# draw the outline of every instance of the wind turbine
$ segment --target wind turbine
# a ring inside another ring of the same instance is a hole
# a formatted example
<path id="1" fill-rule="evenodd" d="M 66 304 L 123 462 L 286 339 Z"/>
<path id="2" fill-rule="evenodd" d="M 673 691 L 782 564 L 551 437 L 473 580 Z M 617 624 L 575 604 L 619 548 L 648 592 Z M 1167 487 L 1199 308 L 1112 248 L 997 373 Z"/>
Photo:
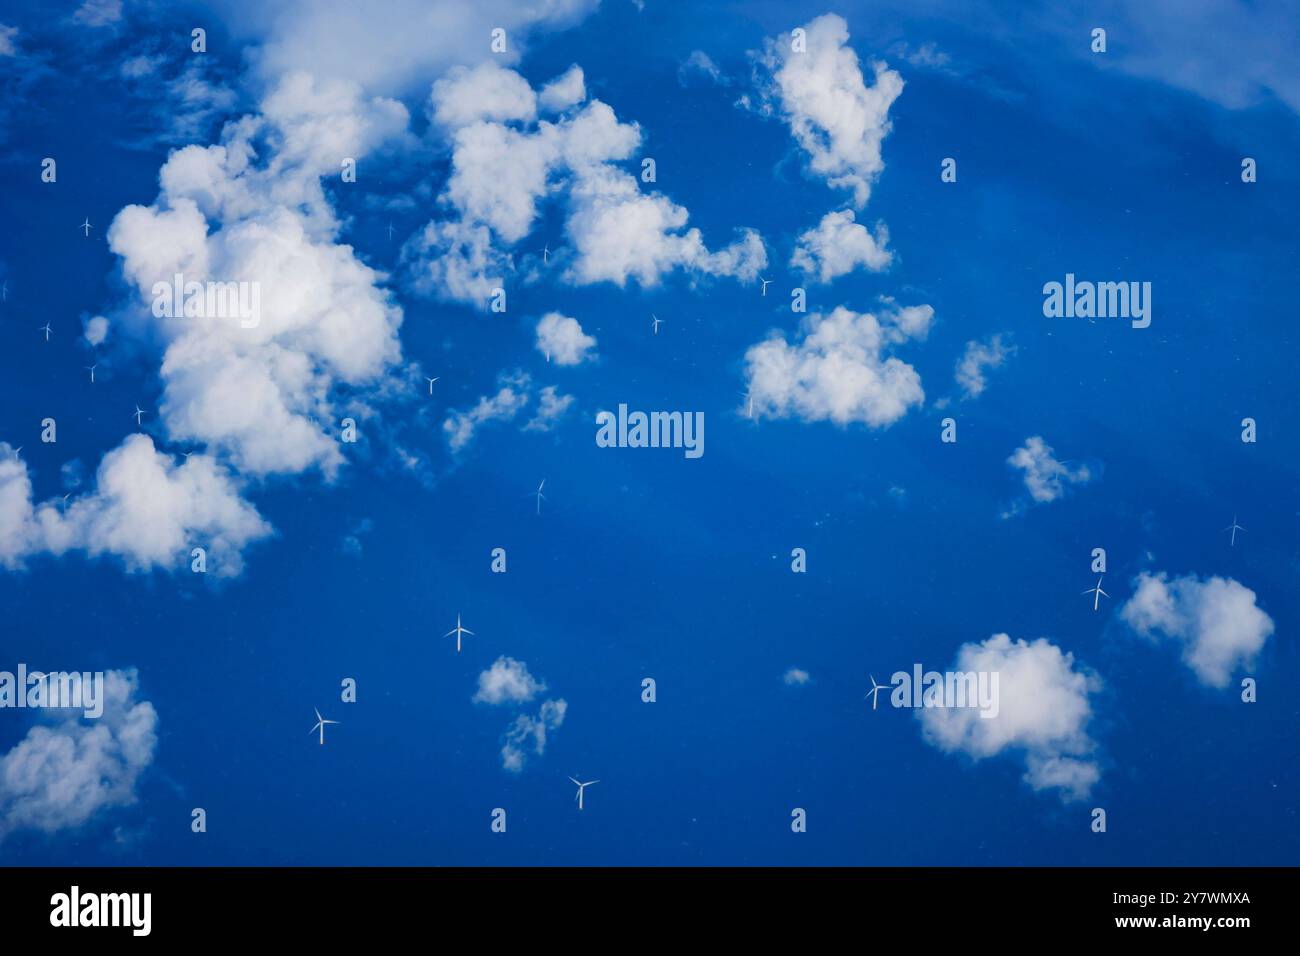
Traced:
<path id="1" fill-rule="evenodd" d="M 473 636 L 475 633 L 470 630 L 462 627 L 460 614 L 458 614 L 456 627 L 445 634 L 444 637 L 455 634 L 457 638 L 457 653 L 461 652 L 461 647 L 462 635 L 468 635 Z"/>
<path id="2" fill-rule="evenodd" d="M 147 410 L 142 409 L 137 404 L 133 413 L 133 415 L 137 420 L 137 426 L 141 426 L 142 416 Z"/>
<path id="3" fill-rule="evenodd" d="M 537 514 L 540 515 L 540 503 L 542 500 L 546 500 L 542 490 L 545 483 L 545 479 L 543 479 L 536 492 L 531 494 L 537 499 Z"/>
<path id="4" fill-rule="evenodd" d="M 883 690 L 887 690 L 893 685 L 878 685 L 873 676 L 869 674 L 872 686 L 871 690 L 866 697 L 872 698 L 872 709 L 874 712 L 877 708 L 878 693 Z"/>
<path id="5" fill-rule="evenodd" d="M 1235 546 L 1235 538 L 1237 531 L 1244 531 L 1245 529 L 1237 523 L 1237 516 L 1234 514 L 1233 523 L 1229 527 L 1221 530 L 1231 532 L 1230 546 Z"/>
<path id="6" fill-rule="evenodd" d="M 1086 590 L 1083 594 L 1094 594 L 1094 611 L 1099 610 L 1099 601 L 1101 596 L 1109 596 L 1101 587 L 1102 578 L 1099 577 L 1096 588 Z"/>
<path id="7" fill-rule="evenodd" d="M 426 376 L 426 379 L 429 385 L 429 394 L 432 395 L 433 393 L 433 384 L 441 378 L 439 377 L 433 377 L 431 378 Z"/>
<path id="8" fill-rule="evenodd" d="M 761 290 L 761 295 L 765 297 L 766 293 L 766 289 L 772 280 L 764 279 L 760 277 L 760 281 L 762 285 Z"/>
<path id="9" fill-rule="evenodd" d="M 324 745 L 324 726 L 327 724 L 338 724 L 338 721 L 324 719 L 320 714 L 318 710 L 314 708 L 318 721 L 316 725 L 308 733 L 313 733 L 319 730 L 320 737 L 319 740 L 320 744 Z"/>
<path id="10" fill-rule="evenodd" d="M 600 782 L 596 780 L 583 783 L 570 776 L 569 778 L 574 784 L 578 786 L 578 790 L 575 798 L 578 805 L 579 810 L 583 810 L 583 799 L 585 787 Z"/>
<path id="11" fill-rule="evenodd" d="M 85 231 L 85 235 L 88 239 L 89 232 L 92 227 L 88 220 L 88 216 L 83 223 L 77 228 L 81 228 Z"/>
<path id="12" fill-rule="evenodd" d="M 394 228 L 390 221 L 387 228 L 388 237 L 391 242 L 394 234 Z"/>
<path id="13" fill-rule="evenodd" d="M 45 332 L 45 341 L 48 342 L 52 332 L 52 328 L 47 320 L 47 323 L 38 330 Z"/>
<path id="14" fill-rule="evenodd" d="M 94 372 L 97 367 L 97 363 L 89 367 L 84 368 L 90 372 L 90 381 L 92 385 L 95 381 Z"/>
<path id="15" fill-rule="evenodd" d="M 653 333 L 657 335 L 660 324 L 662 324 L 663 320 L 659 320 L 652 312 L 653 329 Z"/>
<path id="16" fill-rule="evenodd" d="M 545 244 L 543 251 L 543 258 L 544 264 L 547 264 L 549 259 L 549 245 Z"/>

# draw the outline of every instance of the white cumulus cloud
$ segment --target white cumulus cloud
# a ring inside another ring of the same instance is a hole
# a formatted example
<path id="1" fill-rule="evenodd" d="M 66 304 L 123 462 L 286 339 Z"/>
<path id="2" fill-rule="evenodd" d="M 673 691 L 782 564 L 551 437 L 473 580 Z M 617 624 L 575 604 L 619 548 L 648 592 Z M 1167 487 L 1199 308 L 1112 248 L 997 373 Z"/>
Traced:
<path id="1" fill-rule="evenodd" d="M 597 344 L 595 338 L 584 333 L 579 322 L 575 319 L 556 312 L 549 312 L 541 318 L 536 327 L 536 348 L 557 365 L 572 366 L 595 357 L 592 351 Z"/>
<path id="2" fill-rule="evenodd" d="M 902 77 L 882 63 L 874 64 L 874 83 L 867 87 L 857 54 L 847 44 L 849 37 L 846 21 L 836 14 L 825 14 L 806 24 L 806 52 L 794 52 L 794 38 L 788 34 L 769 40 L 759 59 L 761 91 L 766 109 L 777 109 L 791 129 L 793 137 L 809 157 L 810 170 L 833 187 L 851 190 L 856 208 L 862 208 L 868 201 L 872 184 L 884 168 L 880 145 L 890 130 L 889 109 L 904 87 Z"/>
<path id="3" fill-rule="evenodd" d="M 891 425 L 925 399 L 920 377 L 912 366 L 887 352 L 895 346 L 926 337 L 934 312 L 929 305 L 900 307 L 886 299 L 880 314 L 856 313 L 840 305 L 828 317 L 815 312 L 806 317 L 799 337 L 793 343 L 777 332 L 750 348 L 745 355 L 747 382 L 754 415 L 777 418 L 796 417 L 806 421 L 830 421 L 842 425 L 858 421 L 875 428 Z"/>
<path id="4" fill-rule="evenodd" d="M 434 88 L 435 118 L 442 114 L 452 147 L 451 172 L 438 203 L 454 216 L 430 222 L 402 251 L 416 293 L 486 307 L 487 298 L 514 271 L 510 249 L 531 233 L 546 202 L 560 202 L 564 210 L 564 231 L 572 249 L 562 279 L 577 286 L 598 283 L 657 285 L 665 273 L 678 268 L 697 275 L 728 276 L 751 282 L 767 263 L 766 250 L 756 231 L 740 229 L 731 244 L 710 250 L 698 229 L 688 227 L 689 212 L 659 192 L 643 189 L 639 178 L 614 164 L 632 157 L 642 140 L 637 124 L 621 122 L 610 107 L 597 99 L 585 103 L 585 86 L 580 68 L 574 67 L 541 90 L 542 108 L 554 118 L 533 118 L 532 90 L 520 74 L 494 66 L 458 73 L 450 85 Z"/>
<path id="5" fill-rule="evenodd" d="M 107 554 L 121 558 L 129 570 L 176 569 L 186 566 L 193 547 L 204 547 L 211 560 L 209 570 L 223 577 L 237 574 L 242 568 L 241 554 L 247 545 L 270 535 L 271 529 L 254 507 L 242 498 L 234 477 L 211 456 L 195 453 L 181 463 L 156 449 L 151 438 L 137 432 L 102 458 L 93 490 L 62 503 L 56 499 L 34 505 L 26 464 L 0 442 L 0 563 L 12 569 L 21 567 L 27 558 L 44 553 L 58 555 L 77 549 L 92 557 Z"/>
<path id="6" fill-rule="evenodd" d="M 108 670 L 103 677 L 104 708 L 100 718 L 85 719 L 79 710 L 43 709 L 41 722 L 0 759 L 0 839 L 17 830 L 34 829 L 48 834 L 79 827 L 102 811 L 135 803 L 137 779 L 153 761 L 157 742 L 157 716 L 151 702 L 138 700 L 138 679 L 135 670 Z"/>
<path id="7" fill-rule="evenodd" d="M 103 457 L 94 490 L 60 508 L 49 502 L 34 506 L 25 464 L 14 459 L 0 467 L 0 561 L 17 568 L 28 555 L 76 550 L 120 556 L 130 569 L 176 568 L 178 554 L 200 545 L 217 561 L 218 574 L 238 573 L 243 547 L 269 534 L 271 529 L 241 496 L 246 479 L 318 469 L 331 479 L 344 461 L 338 443 L 339 393 L 345 391 L 348 413 L 364 415 L 366 394 L 385 395 L 401 357 L 397 331 L 403 315 L 381 284 L 385 277 L 360 261 L 349 246 L 337 241 L 341 226 L 320 179 L 338 173 L 343 159 L 359 160 L 383 144 L 407 135 L 408 112 L 396 101 L 366 97 L 355 84 L 294 73 L 268 89 L 259 111 L 225 125 L 219 145 L 189 146 L 171 153 L 159 172 L 159 194 L 152 205 L 123 207 L 108 229 L 108 240 L 132 296 L 115 317 L 115 336 L 130 337 L 159 354 L 162 391 L 158 412 L 162 439 L 202 446 L 181 466 L 144 435 L 134 435 Z M 182 275 L 182 295 L 208 301 L 205 284 L 242 284 L 241 291 L 213 313 L 177 309 L 170 287 Z M 105 328 L 92 319 L 86 338 L 93 344 Z"/>
<path id="8" fill-rule="evenodd" d="M 855 221 L 855 213 L 851 210 L 827 213 L 816 228 L 803 232 L 799 237 L 790 264 L 824 284 L 861 266 L 873 271 L 880 271 L 888 267 L 892 260 L 892 253 L 887 249 L 888 231 L 884 223 L 877 223 L 875 236 L 864 226 Z"/>
<path id="9" fill-rule="evenodd" d="M 545 683 L 537 680 L 530 674 L 525 663 L 502 655 L 488 669 L 481 672 L 478 679 L 478 689 L 473 698 L 474 702 L 495 705 L 506 703 L 527 703 L 546 688 Z"/>
<path id="10" fill-rule="evenodd" d="M 122 258 L 122 272 L 138 291 L 146 334 L 163 340 L 161 419 L 171 439 L 208 445 L 227 455 L 242 473 L 296 473 L 315 467 L 331 477 L 342 463 L 332 394 L 336 386 L 378 386 L 401 357 L 397 333 L 403 314 L 379 284 L 383 276 L 360 261 L 349 246 L 335 242 L 339 226 L 319 178 L 337 171 L 341 157 L 358 158 L 406 128 L 406 110 L 397 102 L 366 100 L 356 87 L 294 75 L 275 88 L 263 103 L 263 113 L 226 126 L 221 146 L 188 146 L 171 154 L 160 173 L 161 192 L 152 207 L 128 206 L 117 215 L 108 232 L 110 248 Z M 188 282 L 248 282 L 259 289 L 260 319 L 252 328 L 237 317 L 153 316 L 156 283 L 170 284 L 178 272 Z"/>
<path id="11" fill-rule="evenodd" d="M 103 316 L 95 316 L 86 320 L 84 324 L 84 337 L 87 343 L 92 346 L 99 346 L 106 340 L 109 329 L 109 320 Z"/>
<path id="12" fill-rule="evenodd" d="M 1255 592 L 1233 579 L 1214 576 L 1202 580 L 1193 574 L 1170 579 L 1164 571 L 1154 574 L 1143 572 L 1136 580 L 1136 592 L 1121 609 L 1121 617 L 1139 634 L 1154 638 L 1161 635 L 1182 643 L 1182 659 L 1203 684 L 1220 688 L 1227 686 L 1235 670 L 1250 670 L 1275 626 L 1270 616 L 1257 606 Z"/>
<path id="13" fill-rule="evenodd" d="M 1066 800 L 1084 799 L 1100 778 L 1100 768 L 1094 757 L 1095 744 L 1087 732 L 1092 715 L 1091 696 L 1102 687 L 1098 677 L 1044 637 L 1027 643 L 999 633 L 980 643 L 967 643 L 960 648 L 953 671 L 998 674 L 998 709 L 995 717 L 982 717 L 979 709 L 971 707 L 926 707 L 915 710 L 927 741 L 946 752 L 960 752 L 977 761 L 1007 753 L 1016 755 L 1025 762 L 1025 779 L 1035 790 L 1054 789 Z"/>

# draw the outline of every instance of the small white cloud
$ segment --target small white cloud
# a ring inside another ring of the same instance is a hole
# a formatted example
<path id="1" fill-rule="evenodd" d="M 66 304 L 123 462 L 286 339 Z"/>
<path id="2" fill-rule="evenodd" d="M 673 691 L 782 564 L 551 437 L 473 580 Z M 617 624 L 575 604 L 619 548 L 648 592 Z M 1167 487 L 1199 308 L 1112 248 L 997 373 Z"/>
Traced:
<path id="1" fill-rule="evenodd" d="M 978 397 L 986 388 L 985 370 L 999 368 L 1006 359 L 1015 353 L 1015 347 L 1004 343 L 1002 335 L 995 335 L 986 342 L 969 341 L 962 357 L 956 365 L 955 380 L 964 392 L 964 397 L 969 399 Z"/>
<path id="2" fill-rule="evenodd" d="M 551 113 L 560 112 L 585 100 L 586 96 L 585 82 L 583 70 L 575 63 L 567 71 L 544 86 L 538 95 L 538 102 L 542 110 Z"/>
<path id="3" fill-rule="evenodd" d="M 138 680 L 136 670 L 110 670 L 104 674 L 102 715 L 94 719 L 83 718 L 82 711 L 47 708 L 40 712 L 44 722 L 28 731 L 26 737 L 0 758 L 0 840 L 13 831 L 31 828 L 48 834 L 79 827 L 104 810 L 129 805 L 136 801 L 136 782 L 153 760 L 157 742 L 157 715 L 151 703 L 137 699 Z"/>
<path id="4" fill-rule="evenodd" d="M 72 19 L 84 25 L 94 27 L 105 26 L 120 21 L 122 16 L 122 0 L 86 0 L 74 14 Z"/>
<path id="5" fill-rule="evenodd" d="M 678 66 L 678 81 L 685 85 L 693 78 L 697 77 L 718 85 L 727 86 L 729 82 L 720 69 L 707 53 L 698 49 L 691 52 L 687 58 Z"/>
<path id="6" fill-rule="evenodd" d="M 120 70 L 122 76 L 128 79 L 136 79 L 155 74 L 166 61 L 162 56 L 153 57 L 146 55 L 136 55 L 123 61 Z"/>
<path id="7" fill-rule="evenodd" d="M 934 310 L 927 305 L 900 308 L 887 299 L 880 316 L 837 307 L 829 316 L 810 314 L 803 324 L 802 339 L 792 343 L 777 333 L 750 348 L 745 355 L 748 390 L 755 416 L 797 417 L 805 421 L 830 421 L 842 425 L 857 421 L 876 428 L 891 425 L 924 400 L 920 377 L 913 367 L 886 352 L 893 346 L 926 337 Z"/>
<path id="8" fill-rule="evenodd" d="M 566 413 L 576 400 L 572 395 L 560 394 L 555 386 L 546 386 L 539 392 L 537 411 L 524 427 L 524 431 L 543 432 L 550 431 Z"/>
<path id="9" fill-rule="evenodd" d="M 473 702 L 494 705 L 505 703 L 527 703 L 546 688 L 545 683 L 537 680 L 530 674 L 525 663 L 502 655 L 488 669 L 481 672 L 478 678 L 478 689 L 473 698 Z"/>
<path id="10" fill-rule="evenodd" d="M 998 674 L 998 708 L 995 717 L 985 717 L 974 707 L 926 707 L 915 710 L 927 741 L 946 752 L 960 752 L 977 761 L 1008 752 L 1018 754 L 1026 765 L 1025 781 L 1036 790 L 1056 789 L 1064 800 L 1084 799 L 1101 776 L 1093 755 L 1095 745 L 1087 731 L 1092 714 L 1091 695 L 1101 689 L 1100 678 L 1075 662 L 1074 657 L 1044 638 L 1029 642 L 998 633 L 983 642 L 962 645 L 952 671 Z"/>
<path id="11" fill-rule="evenodd" d="M 1275 626 L 1273 620 L 1257 606 L 1255 592 L 1233 579 L 1214 576 L 1202 581 L 1193 574 L 1170 579 L 1165 572 L 1154 574 L 1143 572 L 1136 580 L 1136 591 L 1120 611 L 1122 619 L 1138 633 L 1154 639 L 1160 634 L 1182 642 L 1182 659 L 1204 685 L 1221 688 L 1227 686 L 1235 670 L 1252 670 L 1258 655 Z"/>
<path id="12" fill-rule="evenodd" d="M 3 24 L 0 24 L 0 56 L 15 56 L 17 53 L 17 45 L 15 41 L 18 33 L 18 28 Z"/>
<path id="13" fill-rule="evenodd" d="M 833 187 L 851 190 L 858 209 L 868 202 L 872 184 L 884 168 L 880 145 L 890 130 L 888 111 L 904 87 L 902 77 L 882 63 L 875 64 L 875 83 L 867 87 L 856 52 L 848 45 L 849 33 L 844 18 L 828 13 L 806 24 L 806 52 L 793 52 L 788 34 L 769 41 L 757 64 L 766 70 L 760 91 L 766 109 L 779 108 L 795 139 L 809 157 L 811 171 Z"/>
<path id="14" fill-rule="evenodd" d="M 893 47 L 891 52 L 901 57 L 909 64 L 923 69 L 938 70 L 947 70 L 951 61 L 951 57 L 932 42 L 926 42 L 916 47 L 909 47 L 905 42 L 900 42 Z"/>
<path id="15" fill-rule="evenodd" d="M 491 422 L 512 420 L 529 401 L 530 378 L 525 374 L 517 372 L 500 376 L 498 390 L 494 395 L 481 397 L 475 406 L 465 411 L 452 410 L 442 425 L 453 453 L 463 450 L 473 439 L 478 428 Z"/>
<path id="16" fill-rule="evenodd" d="M 555 364 L 565 366 L 577 365 L 595 357 L 592 351 L 597 343 L 595 338 L 584 333 L 579 322 L 575 319 L 556 312 L 550 312 L 543 316 L 536 326 L 536 348 Z"/>
<path id="17" fill-rule="evenodd" d="M 343 553 L 353 557 L 358 557 L 364 552 L 362 538 L 373 530 L 373 521 L 368 518 L 362 518 L 349 533 L 343 537 L 341 547 Z"/>
<path id="18" fill-rule="evenodd" d="M 562 725 L 567 712 L 567 702 L 563 699 L 545 700 L 535 717 L 527 714 L 522 714 L 507 728 L 501 751 L 503 769 L 517 773 L 522 771 L 530 755 L 540 756 L 544 753 L 549 733 Z"/>
<path id="19" fill-rule="evenodd" d="M 514 421 L 536 396 L 537 401 L 534 415 L 523 425 L 523 430 L 544 432 L 550 430 L 575 402 L 573 396 L 561 394 L 555 386 L 547 386 L 535 391 L 530 375 L 518 370 L 498 375 L 498 390 L 495 394 L 482 396 L 474 406 L 466 410 L 451 410 L 443 423 L 443 429 L 453 454 L 459 453 L 471 443 L 480 427 L 491 423 Z"/>
<path id="20" fill-rule="evenodd" d="M 1068 484 L 1082 484 L 1090 481 L 1091 473 L 1085 464 L 1073 469 L 1068 468 L 1066 464 L 1055 459 L 1052 450 L 1039 435 L 1027 438 L 1024 446 L 1016 450 L 1008 459 L 1008 464 L 1023 471 L 1024 484 L 1034 502 L 1045 503 L 1054 501 L 1062 497 Z"/>
<path id="21" fill-rule="evenodd" d="M 888 267 L 892 260 L 892 253 L 887 249 L 888 231 L 884 223 L 877 223 L 875 236 L 864 226 L 855 222 L 855 213 L 851 210 L 827 213 L 816 228 L 806 231 L 799 236 L 790 265 L 823 283 L 851 272 L 861 265 L 872 271 L 880 271 Z"/>
<path id="22" fill-rule="evenodd" d="M 802 686 L 811 683 L 811 677 L 808 671 L 796 667 L 792 667 L 785 672 L 783 676 L 783 682 L 788 686 Z"/>
<path id="23" fill-rule="evenodd" d="M 102 316 L 95 316 L 85 321 L 84 332 L 85 341 L 92 346 L 100 346 L 106 339 L 109 328 L 108 319 Z"/>

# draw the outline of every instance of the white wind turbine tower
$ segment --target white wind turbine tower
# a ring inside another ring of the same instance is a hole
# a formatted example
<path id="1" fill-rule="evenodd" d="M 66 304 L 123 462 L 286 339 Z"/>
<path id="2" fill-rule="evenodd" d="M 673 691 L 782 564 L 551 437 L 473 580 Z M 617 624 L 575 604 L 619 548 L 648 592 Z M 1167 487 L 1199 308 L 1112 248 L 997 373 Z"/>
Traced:
<path id="1" fill-rule="evenodd" d="M 1099 601 L 1101 596 L 1111 597 L 1108 593 L 1101 589 L 1102 578 L 1099 577 L 1096 588 L 1088 589 L 1082 594 L 1094 594 L 1094 611 L 1099 610 Z"/>
<path id="2" fill-rule="evenodd" d="M 579 782 L 576 778 L 568 777 L 574 784 L 578 786 L 578 790 L 575 798 L 578 805 L 579 810 L 583 810 L 583 802 L 585 787 L 600 782 L 596 780 L 585 782 Z"/>
<path id="3" fill-rule="evenodd" d="M 1237 517 L 1235 514 L 1232 523 L 1229 527 L 1222 529 L 1225 532 L 1231 531 L 1230 546 L 1235 546 L 1235 537 L 1237 532 L 1247 530 L 1237 523 Z"/>
<path id="4" fill-rule="evenodd" d="M 872 709 L 874 712 L 877 708 L 878 693 L 883 690 L 887 690 L 893 685 L 878 685 L 873 676 L 869 674 L 872 686 L 870 692 L 864 696 L 872 698 Z"/>
<path id="5" fill-rule="evenodd" d="M 319 710 L 314 708 L 318 723 L 308 732 L 315 733 L 318 729 L 320 735 L 319 740 L 320 744 L 324 745 L 324 726 L 327 724 L 338 724 L 338 721 L 325 719 L 320 715 Z"/>
<path id="6" fill-rule="evenodd" d="M 461 621 L 461 615 L 458 613 L 456 627 L 445 634 L 444 637 L 455 634 L 457 638 L 457 653 L 461 652 L 461 647 L 462 635 L 468 635 L 472 636 L 475 634 L 471 630 L 463 628 Z"/>

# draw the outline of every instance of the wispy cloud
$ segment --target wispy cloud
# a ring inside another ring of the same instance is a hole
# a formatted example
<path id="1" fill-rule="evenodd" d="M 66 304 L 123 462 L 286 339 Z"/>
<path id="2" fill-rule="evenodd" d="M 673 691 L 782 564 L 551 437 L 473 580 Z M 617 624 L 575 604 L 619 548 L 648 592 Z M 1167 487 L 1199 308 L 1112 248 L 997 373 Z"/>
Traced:
<path id="1" fill-rule="evenodd" d="M 1003 335 L 995 335 L 983 342 L 973 340 L 968 342 L 964 353 L 957 363 L 955 374 L 956 381 L 963 391 L 965 399 L 973 399 L 982 394 L 987 385 L 985 371 L 1001 367 L 1007 358 L 1015 354 L 1015 347 L 1004 341 Z"/>
<path id="2" fill-rule="evenodd" d="M 1063 496 L 1068 485 L 1087 483 L 1092 477 L 1089 468 L 1084 464 L 1072 469 L 1054 457 L 1054 450 L 1039 436 L 1032 436 L 1008 458 L 1007 463 L 1022 472 L 1024 484 L 1033 502 L 1044 503 L 1055 501 Z"/>

